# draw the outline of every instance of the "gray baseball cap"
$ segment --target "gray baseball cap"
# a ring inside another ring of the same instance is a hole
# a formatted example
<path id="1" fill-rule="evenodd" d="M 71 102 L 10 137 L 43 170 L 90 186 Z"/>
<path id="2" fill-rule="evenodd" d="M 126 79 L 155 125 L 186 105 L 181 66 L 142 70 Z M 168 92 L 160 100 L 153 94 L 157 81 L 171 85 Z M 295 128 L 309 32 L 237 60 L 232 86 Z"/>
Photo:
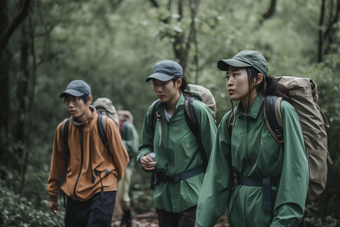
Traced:
<path id="1" fill-rule="evenodd" d="M 217 66 L 219 70 L 224 71 L 228 71 L 228 69 L 229 65 L 235 67 L 252 67 L 256 68 L 265 78 L 268 74 L 268 65 L 266 61 L 266 60 L 262 54 L 256 51 L 248 50 L 244 50 L 235 55 L 232 59 L 222 59 L 218 61 Z"/>
<path id="2" fill-rule="evenodd" d="M 183 78 L 183 69 L 177 62 L 170 60 L 164 60 L 157 63 L 156 64 L 153 69 L 152 74 L 146 80 L 146 82 L 150 81 L 152 79 L 156 79 L 162 81 L 168 81 L 176 77 L 181 78 Z"/>
<path id="3" fill-rule="evenodd" d="M 66 89 L 62 94 L 61 92 L 60 99 L 68 94 L 76 97 L 80 97 L 86 94 L 89 95 L 91 95 L 91 89 L 90 87 L 85 81 L 81 80 L 72 80 L 68 85 Z"/>

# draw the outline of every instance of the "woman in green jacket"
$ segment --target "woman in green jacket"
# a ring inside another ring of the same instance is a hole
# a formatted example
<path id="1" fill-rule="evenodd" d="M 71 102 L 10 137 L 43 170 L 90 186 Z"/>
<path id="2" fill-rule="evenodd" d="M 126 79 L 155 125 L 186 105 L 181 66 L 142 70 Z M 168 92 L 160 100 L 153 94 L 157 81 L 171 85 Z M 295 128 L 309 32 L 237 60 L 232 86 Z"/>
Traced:
<path id="1" fill-rule="evenodd" d="M 231 59 L 226 59 L 218 61 L 218 68 L 222 71 L 227 71 L 226 78 L 226 84 L 231 101 L 240 100 L 238 106 L 226 114 L 220 123 L 199 199 L 197 211 L 196 227 L 203 227 L 213 226 L 221 215 L 227 210 L 228 222 L 235 227 L 259 226 L 263 227 L 270 226 L 283 226 L 288 227 L 304 225 L 303 218 L 309 180 L 307 159 L 298 115 L 290 103 L 289 92 L 284 86 L 277 83 L 273 78 L 268 76 L 268 66 L 266 60 L 259 52 L 246 50 L 239 53 Z M 274 95 L 282 97 L 284 101 L 281 102 L 281 111 L 283 119 L 283 134 L 284 146 L 280 146 L 272 137 L 265 124 L 263 113 L 263 102 L 268 95 Z M 235 120 L 231 135 L 228 129 L 228 118 L 230 114 L 235 114 Z"/>
<path id="2" fill-rule="evenodd" d="M 157 177 L 154 186 L 154 201 L 158 215 L 159 222 L 159 226 L 171 226 L 175 227 L 180 226 L 194 226 L 195 222 L 196 208 L 204 176 L 203 160 L 199 151 L 197 141 L 186 122 L 184 108 L 184 97 L 182 93 L 187 87 L 187 85 L 183 78 L 183 68 L 177 63 L 170 60 L 164 60 L 155 65 L 151 76 L 146 79 L 146 81 L 152 80 L 152 86 L 160 101 L 156 107 L 157 111 L 158 119 L 155 125 L 155 114 L 152 114 L 155 103 L 150 106 L 145 116 L 142 134 L 142 143 L 140 147 L 140 153 L 136 160 L 140 160 L 143 168 L 148 171 L 155 171 Z M 196 120 L 199 126 L 201 134 L 201 139 L 207 159 L 209 159 L 211 151 L 216 135 L 216 128 L 212 114 L 208 108 L 204 103 L 195 100 L 194 103 Z M 150 153 L 155 154 L 155 162 L 149 155 Z"/>

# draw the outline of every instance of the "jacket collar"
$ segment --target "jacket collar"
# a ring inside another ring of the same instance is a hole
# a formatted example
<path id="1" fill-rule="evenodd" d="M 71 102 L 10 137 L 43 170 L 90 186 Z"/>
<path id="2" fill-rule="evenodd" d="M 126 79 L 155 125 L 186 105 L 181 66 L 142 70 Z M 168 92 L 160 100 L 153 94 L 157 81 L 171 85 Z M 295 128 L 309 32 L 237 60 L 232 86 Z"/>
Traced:
<path id="1" fill-rule="evenodd" d="M 180 96 L 178 101 L 176 105 L 176 110 L 179 106 L 183 105 L 184 105 L 184 103 L 185 99 L 182 93 L 180 93 Z M 164 111 L 165 103 L 163 103 L 161 102 L 157 107 L 158 111 L 162 111 L 162 112 Z"/>
<path id="2" fill-rule="evenodd" d="M 78 122 L 72 117 L 71 116 L 71 121 L 73 125 L 74 125 L 79 129 L 83 129 L 88 125 L 92 125 L 96 123 L 98 116 L 98 114 L 95 107 L 91 105 L 89 107 L 92 112 L 92 113 L 88 121 L 84 122 Z"/>
<path id="3" fill-rule="evenodd" d="M 265 98 L 264 94 L 260 93 L 255 99 L 251 107 L 250 111 L 248 115 L 249 116 L 255 119 L 256 119 L 263 107 L 263 102 Z M 244 116 L 243 107 L 241 102 L 239 102 L 237 109 L 235 114 L 236 118 L 240 116 Z"/>

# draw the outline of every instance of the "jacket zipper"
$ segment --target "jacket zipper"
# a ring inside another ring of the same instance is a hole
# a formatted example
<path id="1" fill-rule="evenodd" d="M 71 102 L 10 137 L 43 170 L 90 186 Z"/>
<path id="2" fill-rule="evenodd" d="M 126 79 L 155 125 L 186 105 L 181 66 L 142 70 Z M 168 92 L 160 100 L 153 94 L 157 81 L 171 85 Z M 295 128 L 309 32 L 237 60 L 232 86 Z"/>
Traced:
<path id="1" fill-rule="evenodd" d="M 244 204 L 244 216 L 247 227 L 249 226 L 247 221 L 247 217 L 246 206 L 247 208 L 246 203 L 247 199 L 243 200 L 245 201 Z M 248 191 L 249 187 L 247 187 L 246 190 L 246 194 L 245 198 L 247 198 Z"/>
<path id="2" fill-rule="evenodd" d="M 249 163 L 250 164 L 251 164 L 248 153 L 248 141 L 249 127 L 249 120 L 248 115 L 246 118 L 247 122 L 247 126 L 246 141 L 246 156 Z"/>
<path id="3" fill-rule="evenodd" d="M 79 202 L 79 199 L 76 194 L 76 187 L 79 180 L 82 168 L 83 162 L 83 130 L 79 130 L 80 144 L 81 142 L 80 146 L 81 144 L 81 164 L 79 172 L 74 188 L 74 195 Z"/>

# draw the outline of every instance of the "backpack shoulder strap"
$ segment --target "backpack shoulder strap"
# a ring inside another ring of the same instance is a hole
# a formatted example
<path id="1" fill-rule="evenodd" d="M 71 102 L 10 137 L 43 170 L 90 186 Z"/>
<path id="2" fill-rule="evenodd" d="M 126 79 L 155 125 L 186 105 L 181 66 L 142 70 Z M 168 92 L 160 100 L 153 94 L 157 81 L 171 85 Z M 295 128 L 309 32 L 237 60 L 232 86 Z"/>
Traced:
<path id="1" fill-rule="evenodd" d="M 231 111 L 231 112 L 227 118 L 227 127 L 230 139 L 231 139 L 233 127 L 234 127 L 236 121 L 235 112 L 236 107 L 235 109 Z"/>
<path id="2" fill-rule="evenodd" d="M 107 147 L 109 155 L 111 156 L 112 160 L 113 164 L 114 163 L 114 159 L 110 151 L 110 149 L 108 143 L 106 132 L 107 132 L 107 126 L 106 121 L 108 116 L 107 115 L 103 115 L 98 112 L 98 117 L 97 121 L 98 131 L 100 137 L 105 147 Z"/>
<path id="3" fill-rule="evenodd" d="M 274 96 L 267 96 L 264 101 L 263 109 L 264 113 L 264 120 L 267 128 L 269 132 L 277 143 L 281 145 L 283 145 L 283 121 L 281 113 L 280 106 L 282 99 L 282 97 Z"/>
<path id="4" fill-rule="evenodd" d="M 67 119 L 64 119 L 60 129 L 61 131 L 62 138 L 64 143 L 65 147 L 68 146 L 68 134 L 69 122 L 69 118 L 65 118 Z"/>
<path id="5" fill-rule="evenodd" d="M 61 131 L 62 138 L 64 143 L 65 151 L 65 158 L 66 156 L 65 162 L 63 174 L 61 178 L 60 184 L 60 188 L 61 187 L 64 182 L 65 182 L 66 178 L 66 176 L 68 168 L 68 162 L 70 154 L 68 144 L 68 140 L 69 122 L 69 118 L 65 118 L 67 119 L 64 119 L 60 129 Z M 64 194 L 64 192 L 60 189 L 59 192 L 59 194 L 60 196 Z"/>
<path id="6" fill-rule="evenodd" d="M 153 128 L 155 129 L 156 124 L 157 120 L 157 118 L 159 114 L 155 113 L 157 112 L 157 107 L 160 103 L 160 100 L 156 100 L 153 104 L 152 112 Z"/>
<path id="7" fill-rule="evenodd" d="M 128 123 L 128 121 L 122 121 L 120 129 L 122 139 L 124 140 L 128 139 L 127 138 L 126 132 L 127 134 L 126 130 L 126 127 Z"/>
<path id="8" fill-rule="evenodd" d="M 194 97 L 189 97 L 185 96 L 184 106 L 185 118 L 188 125 L 190 129 L 195 136 L 197 140 L 198 144 L 198 148 L 202 158 L 204 167 L 204 171 L 207 169 L 208 161 L 202 142 L 201 137 L 200 128 L 198 124 L 195 111 L 195 107 L 193 103 L 195 99 Z"/>
<path id="9" fill-rule="evenodd" d="M 98 118 L 97 122 L 98 130 L 99 135 L 103 143 L 107 148 L 108 146 L 109 148 L 106 134 L 107 128 L 106 122 L 107 118 L 107 116 L 105 115 L 101 115 L 103 114 L 98 113 Z"/>

